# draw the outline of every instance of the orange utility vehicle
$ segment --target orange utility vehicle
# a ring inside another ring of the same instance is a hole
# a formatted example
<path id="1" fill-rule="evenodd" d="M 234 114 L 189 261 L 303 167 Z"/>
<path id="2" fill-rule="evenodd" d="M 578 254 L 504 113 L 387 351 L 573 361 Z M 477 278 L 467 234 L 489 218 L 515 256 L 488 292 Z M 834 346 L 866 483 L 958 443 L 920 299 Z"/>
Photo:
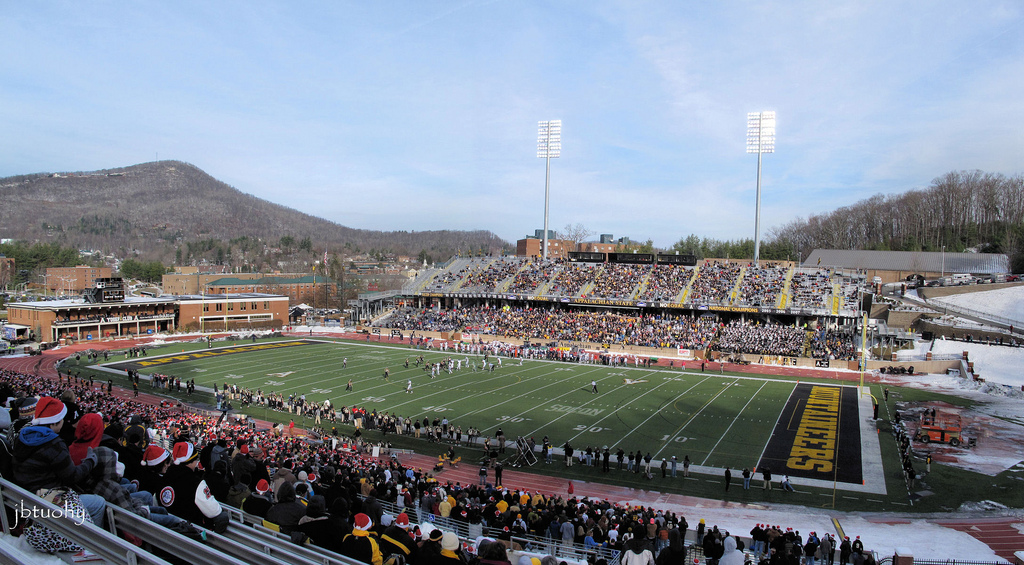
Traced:
<path id="1" fill-rule="evenodd" d="M 914 436 L 914 440 L 924 443 L 947 443 L 954 447 L 959 446 L 963 440 L 961 419 L 959 415 L 953 416 L 934 415 L 926 411 L 921 417 L 918 429 Z"/>

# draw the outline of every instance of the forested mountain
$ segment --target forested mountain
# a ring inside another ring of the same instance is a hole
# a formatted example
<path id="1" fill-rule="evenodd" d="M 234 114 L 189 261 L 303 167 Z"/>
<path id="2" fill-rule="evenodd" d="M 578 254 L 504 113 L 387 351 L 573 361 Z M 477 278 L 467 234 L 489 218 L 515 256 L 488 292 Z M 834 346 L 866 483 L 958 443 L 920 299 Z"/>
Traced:
<path id="1" fill-rule="evenodd" d="M 362 252 L 376 255 L 401 254 L 442 260 L 459 251 L 499 253 L 510 245 L 489 231 L 463 231 L 389 232 L 353 229 L 248 195 L 219 181 L 190 164 L 174 161 L 161 161 L 95 172 L 30 174 L 0 179 L 0 237 L 58 243 L 63 245 L 101 250 L 121 257 L 134 256 L 170 263 L 184 264 L 204 260 L 254 268 L 266 267 L 268 248 L 281 249 L 281 243 L 295 242 L 295 251 L 321 252 L 325 248 L 351 256 Z"/>

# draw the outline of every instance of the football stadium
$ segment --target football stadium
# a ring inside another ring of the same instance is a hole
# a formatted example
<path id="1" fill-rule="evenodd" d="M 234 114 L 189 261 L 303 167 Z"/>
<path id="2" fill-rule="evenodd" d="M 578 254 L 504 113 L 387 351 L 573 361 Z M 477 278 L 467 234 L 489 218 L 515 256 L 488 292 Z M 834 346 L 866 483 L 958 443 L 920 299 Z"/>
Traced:
<path id="1" fill-rule="evenodd" d="M 81 342 L 20 363 L 21 372 L 5 370 L 6 381 L 28 380 L 41 391 L 62 385 L 112 419 L 131 412 L 133 423 L 153 429 L 144 455 L 163 449 L 167 458 L 188 461 L 193 448 L 203 467 L 212 498 L 225 498 L 215 516 L 194 515 L 192 528 L 176 525 L 191 543 L 219 543 L 242 557 L 254 538 L 270 553 L 291 551 L 295 535 L 329 553 L 350 551 L 275 514 L 227 498 L 232 489 L 248 488 L 251 505 L 261 496 L 258 478 L 235 463 L 266 477 L 267 487 L 289 473 L 305 475 L 304 487 L 313 491 L 376 482 L 363 496 L 383 507 L 371 522 L 408 515 L 422 532 L 438 528 L 466 539 L 488 535 L 524 552 L 580 560 L 619 559 L 615 544 L 552 542 L 551 523 L 559 524 L 563 505 L 602 500 L 642 499 L 651 490 L 670 509 L 675 497 L 699 497 L 741 505 L 785 504 L 839 511 L 934 511 L 964 503 L 978 492 L 954 486 L 977 480 L 972 472 L 952 467 L 931 472 L 931 455 L 909 449 L 913 430 L 900 420 L 918 416 L 906 406 L 929 402 L 969 410 L 969 400 L 889 383 L 881 375 L 935 373 L 964 360 L 878 361 L 884 339 L 875 339 L 871 361 L 862 361 L 863 311 L 883 288 L 843 269 L 708 260 L 658 263 L 658 258 L 588 254 L 588 258 L 457 257 L 409 282 L 402 291 L 369 296 L 359 326 L 227 330 L 204 334 Z M 648 506 L 618 503 L 610 515 L 629 532 L 629 520 L 677 517 Z M 690 529 L 680 550 L 699 559 L 709 557 L 702 532 Z M 542 512 L 528 522 L 491 506 L 497 500 Z M 437 485 L 452 492 L 455 504 L 434 514 Z M 127 506 L 122 508 L 123 532 L 143 531 Z M 888 342 L 900 350 L 914 341 L 913 335 L 893 333 Z M 200 451 L 189 441 L 212 432 L 220 439 Z M 760 532 L 749 536 L 747 555 L 758 557 Z M 992 494 L 1013 481 L 1013 473 L 1002 473 Z M 951 496 L 929 496 L 928 489 L 949 489 Z M 213 450 L 234 453 L 219 465 Z"/>
<path id="2" fill-rule="evenodd" d="M 1024 3 L 788 2 L 201 2 L 175 2 L 5 2 L 0 27 L 0 333 L 0 564 L 265 565 L 1024 565 L 1024 137 L 1017 121 L 1024 70 Z"/>

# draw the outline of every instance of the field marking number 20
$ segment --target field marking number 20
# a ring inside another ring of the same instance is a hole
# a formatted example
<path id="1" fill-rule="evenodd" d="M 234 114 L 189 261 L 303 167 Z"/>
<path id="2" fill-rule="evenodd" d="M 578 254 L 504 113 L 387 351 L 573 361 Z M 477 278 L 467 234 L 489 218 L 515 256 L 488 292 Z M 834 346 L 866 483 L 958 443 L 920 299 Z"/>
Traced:
<path id="1" fill-rule="evenodd" d="M 580 425 L 576 425 L 572 430 L 581 432 L 585 431 L 595 433 L 599 433 L 605 431 L 610 431 L 612 428 L 596 427 L 598 426 L 589 427 L 586 425 L 582 424 Z"/>

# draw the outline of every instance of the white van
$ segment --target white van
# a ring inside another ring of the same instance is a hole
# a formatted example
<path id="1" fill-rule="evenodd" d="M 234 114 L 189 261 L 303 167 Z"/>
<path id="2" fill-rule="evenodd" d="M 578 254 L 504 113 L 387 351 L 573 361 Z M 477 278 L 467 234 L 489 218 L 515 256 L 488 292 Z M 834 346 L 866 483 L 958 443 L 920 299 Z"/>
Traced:
<path id="1" fill-rule="evenodd" d="M 969 284 L 973 281 L 973 277 L 969 274 L 952 274 L 949 278 L 949 285 L 957 286 L 958 285 L 965 285 Z"/>

